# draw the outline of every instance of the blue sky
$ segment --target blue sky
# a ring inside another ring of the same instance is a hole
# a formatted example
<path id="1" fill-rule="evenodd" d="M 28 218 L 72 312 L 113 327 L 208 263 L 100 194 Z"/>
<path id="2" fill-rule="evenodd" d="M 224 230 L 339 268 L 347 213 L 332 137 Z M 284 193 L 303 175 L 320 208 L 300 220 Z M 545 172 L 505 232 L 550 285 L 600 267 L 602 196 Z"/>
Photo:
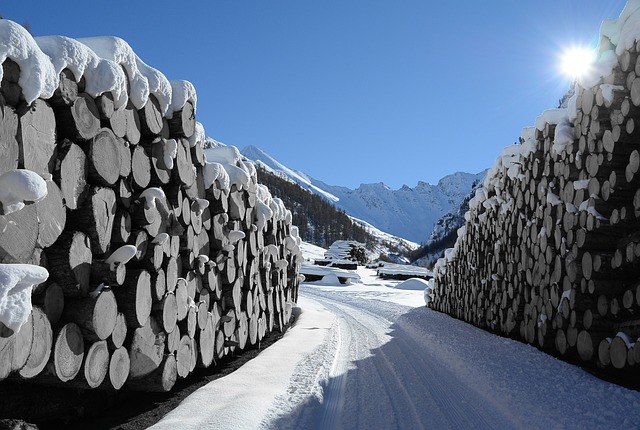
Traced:
<path id="1" fill-rule="evenodd" d="M 356 187 L 361 183 L 383 182 L 395 189 L 422 181 L 436 183 L 442 176 L 458 171 L 477 172 L 491 166 L 503 147 L 517 141 L 523 126 L 530 126 L 543 110 L 556 107 L 570 80 L 558 73 L 559 53 L 567 46 L 578 44 L 595 46 L 601 20 L 618 17 L 626 0 L 449 1 L 403 0 L 334 0 L 160 1 L 148 2 L 111 0 L 107 2 L 67 1 L 5 1 L 0 6 L 0 14 L 19 23 L 28 22 L 33 34 L 78 37 L 113 35 L 125 39 L 146 63 L 160 70 L 170 79 L 189 79 L 198 91 L 198 119 L 211 137 L 241 149 L 253 143 L 286 165 L 333 185 Z"/>

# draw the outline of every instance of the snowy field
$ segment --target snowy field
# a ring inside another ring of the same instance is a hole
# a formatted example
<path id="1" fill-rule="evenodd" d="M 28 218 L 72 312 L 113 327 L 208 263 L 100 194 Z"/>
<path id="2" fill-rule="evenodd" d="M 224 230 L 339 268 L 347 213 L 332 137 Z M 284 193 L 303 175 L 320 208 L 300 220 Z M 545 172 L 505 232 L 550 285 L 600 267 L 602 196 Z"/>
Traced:
<path id="1" fill-rule="evenodd" d="M 603 381 L 578 368 L 547 355 L 528 345 L 492 335 L 465 323 L 426 308 L 423 304 L 423 291 L 413 281 L 403 285 L 401 281 L 380 281 L 372 269 L 358 269 L 362 283 L 347 285 L 302 283 L 295 324 L 284 337 L 231 375 L 214 381 L 194 393 L 156 425 L 154 429 L 255 429 L 312 429 L 529 428 L 595 429 L 636 428 L 640 425 L 640 393 Z"/>

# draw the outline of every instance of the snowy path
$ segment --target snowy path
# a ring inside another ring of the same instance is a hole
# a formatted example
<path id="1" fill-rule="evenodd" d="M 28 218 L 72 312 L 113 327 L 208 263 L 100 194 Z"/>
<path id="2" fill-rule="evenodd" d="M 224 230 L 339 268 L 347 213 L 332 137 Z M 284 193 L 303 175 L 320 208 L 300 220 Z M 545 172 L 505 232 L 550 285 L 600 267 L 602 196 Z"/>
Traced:
<path id="1" fill-rule="evenodd" d="M 299 303 L 301 312 L 295 324 L 284 337 L 234 373 L 211 383 L 197 391 L 154 427 L 172 429 L 218 428 L 235 429 L 379 429 L 462 428 L 493 429 L 497 428 L 582 429 L 640 428 L 640 393 L 595 378 L 581 369 L 558 360 L 525 344 L 496 336 L 421 306 L 422 292 L 397 289 L 398 281 L 381 281 L 372 272 L 361 268 L 362 283 L 349 286 L 302 284 Z"/>
<path id="2" fill-rule="evenodd" d="M 484 428 L 495 428 L 509 426 L 509 421 L 498 411 L 487 408 L 482 396 L 466 388 L 445 364 L 432 357 L 420 338 L 415 338 L 400 327 L 395 326 L 385 317 L 402 306 L 392 304 L 384 304 L 358 299 L 349 304 L 341 303 L 342 297 L 318 292 L 308 287 L 303 294 L 319 302 L 338 317 L 339 342 L 334 364 L 327 387 L 325 400 L 321 408 L 322 418 L 320 428 L 332 429 L 343 428 L 401 428 L 405 429 L 436 428 L 470 428 L 476 426 Z"/>

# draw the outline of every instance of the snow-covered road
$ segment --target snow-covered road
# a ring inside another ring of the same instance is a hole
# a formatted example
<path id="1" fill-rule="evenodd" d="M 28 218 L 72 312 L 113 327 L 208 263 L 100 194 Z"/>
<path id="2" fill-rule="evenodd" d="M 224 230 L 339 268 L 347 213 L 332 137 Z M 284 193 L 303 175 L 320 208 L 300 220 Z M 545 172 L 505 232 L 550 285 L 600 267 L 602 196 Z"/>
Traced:
<path id="1" fill-rule="evenodd" d="M 322 304 L 337 317 L 337 339 L 333 363 L 325 391 L 324 401 L 317 410 L 319 427 L 324 429 L 353 428 L 369 429 L 374 428 L 396 428 L 409 429 L 432 428 L 470 428 L 476 426 L 484 428 L 503 428 L 512 424 L 499 410 L 488 408 L 482 395 L 467 388 L 450 368 L 431 354 L 423 337 L 417 337 L 400 324 L 392 323 L 408 310 L 401 305 L 356 298 L 343 302 L 344 297 L 312 288 L 305 289 L 303 294 Z M 297 423 L 294 419 L 292 428 L 309 428 L 308 423 Z M 303 416 L 309 412 L 304 407 L 300 411 Z"/>
<path id="2" fill-rule="evenodd" d="M 372 429 L 467 428 L 640 428 L 640 393 L 598 379 L 581 369 L 558 360 L 525 344 L 496 336 L 421 306 L 422 291 L 398 290 L 399 281 L 380 281 L 371 270 L 359 269 L 363 282 L 348 286 L 304 283 L 301 288 L 297 321 L 284 337 L 237 371 L 200 389 L 157 424 L 156 428 Z"/>

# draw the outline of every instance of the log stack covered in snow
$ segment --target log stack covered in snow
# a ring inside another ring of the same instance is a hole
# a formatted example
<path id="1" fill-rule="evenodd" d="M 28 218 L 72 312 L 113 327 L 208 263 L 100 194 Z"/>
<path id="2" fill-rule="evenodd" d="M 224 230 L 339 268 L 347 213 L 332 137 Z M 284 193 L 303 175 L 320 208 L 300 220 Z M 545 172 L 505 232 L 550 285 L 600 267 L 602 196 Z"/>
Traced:
<path id="1" fill-rule="evenodd" d="M 111 37 L 76 40 L 58 36 L 33 39 L 24 28 L 8 20 L 0 20 L 2 79 L 0 89 L 0 175 L 35 173 L 46 186 L 44 198 L 22 197 L 19 210 L 7 211 L 11 193 L 0 193 L 0 265 L 29 264 L 48 269 L 49 279 L 33 287 L 33 309 L 26 321 L 12 331 L 5 328 L 0 335 L 0 380 L 9 377 L 72 387 L 169 391 L 177 378 L 187 377 L 197 366 L 208 367 L 227 354 L 257 345 L 267 332 L 287 327 L 297 295 L 301 258 L 297 229 L 291 225 L 291 213 L 261 185 L 256 183 L 256 170 L 231 146 L 203 150 L 204 130 L 195 120 L 196 96 L 192 85 L 185 81 L 169 81 L 159 72 L 143 63 L 123 40 Z"/>
<path id="2" fill-rule="evenodd" d="M 562 356 L 576 358 L 599 367 L 632 370 L 640 366 L 640 199 L 640 18 L 636 2 L 629 2 L 619 19 L 603 24 L 598 60 L 591 74 L 578 80 L 566 108 L 547 111 L 537 119 L 535 126 L 524 130 L 520 144 L 505 148 L 470 204 L 466 225 L 460 229 L 456 245 L 436 265 L 429 306 L 484 328 L 520 339 Z"/>

